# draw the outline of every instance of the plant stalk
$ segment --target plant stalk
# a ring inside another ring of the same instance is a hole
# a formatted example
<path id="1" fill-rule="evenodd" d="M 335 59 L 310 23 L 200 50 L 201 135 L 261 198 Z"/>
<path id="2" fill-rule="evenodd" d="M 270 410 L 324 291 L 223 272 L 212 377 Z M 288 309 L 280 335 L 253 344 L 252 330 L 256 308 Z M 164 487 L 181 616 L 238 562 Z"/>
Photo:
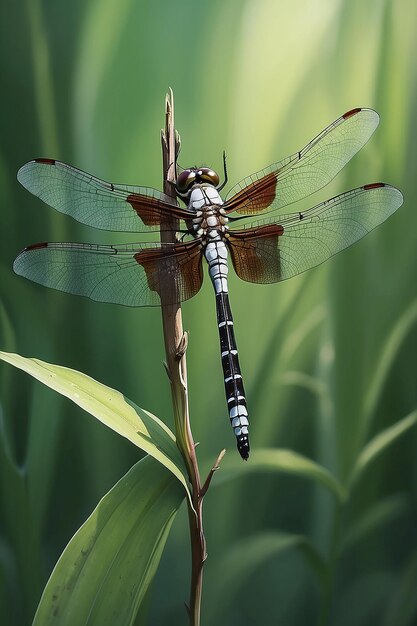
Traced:
<path id="1" fill-rule="evenodd" d="M 185 461 L 191 486 L 193 507 L 187 499 L 191 547 L 192 564 L 190 597 L 188 609 L 191 626 L 200 626 L 201 599 L 202 595 L 203 565 L 206 558 L 206 543 L 203 528 L 202 507 L 204 495 L 202 491 L 198 463 L 189 418 L 186 360 L 186 351 L 188 336 L 183 329 L 180 303 L 172 304 L 163 302 L 163 294 L 161 294 L 163 327 L 166 357 L 166 367 L 170 381 L 174 415 L 177 444 Z M 176 161 L 180 147 L 180 139 L 175 130 L 173 93 L 170 88 L 165 101 L 165 128 L 161 133 L 163 161 L 164 193 L 176 202 L 175 184 L 176 180 Z M 179 227 L 178 219 L 173 218 L 161 225 L 161 244 L 176 242 L 175 234 Z"/>

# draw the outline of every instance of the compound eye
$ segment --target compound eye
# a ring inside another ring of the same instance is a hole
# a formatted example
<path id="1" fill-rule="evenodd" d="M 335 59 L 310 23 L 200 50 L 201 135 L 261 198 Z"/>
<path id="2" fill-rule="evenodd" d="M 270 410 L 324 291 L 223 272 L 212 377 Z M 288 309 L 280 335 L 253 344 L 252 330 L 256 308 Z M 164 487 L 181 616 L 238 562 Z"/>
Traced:
<path id="1" fill-rule="evenodd" d="M 195 183 L 196 175 L 195 171 L 191 170 L 185 170 L 181 172 L 177 178 L 176 184 L 177 190 L 181 193 L 186 193 L 189 188 Z"/>
<path id="2" fill-rule="evenodd" d="M 209 168 L 200 168 L 198 172 L 200 178 L 205 181 L 213 185 L 213 186 L 217 186 L 219 183 L 219 175 L 213 170 Z"/>

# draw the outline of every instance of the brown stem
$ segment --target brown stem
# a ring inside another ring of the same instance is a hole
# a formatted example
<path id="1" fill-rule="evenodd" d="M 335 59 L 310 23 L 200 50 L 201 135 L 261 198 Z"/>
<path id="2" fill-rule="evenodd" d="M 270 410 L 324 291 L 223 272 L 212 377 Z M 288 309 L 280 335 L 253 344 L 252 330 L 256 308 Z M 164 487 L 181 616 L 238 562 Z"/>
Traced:
<path id="1" fill-rule="evenodd" d="M 163 294 L 161 294 L 162 306 L 162 316 L 166 357 L 166 367 L 170 381 L 173 405 L 177 444 L 185 461 L 191 486 L 193 507 L 187 499 L 192 558 L 192 565 L 189 613 L 191 626 L 200 626 L 203 566 L 206 556 L 206 544 L 203 530 L 202 509 L 203 498 L 198 465 L 189 417 L 186 360 L 185 355 L 188 337 L 183 328 L 180 304 L 167 304 L 163 302 Z M 174 125 L 174 108 L 173 93 L 170 89 L 165 102 L 165 129 L 162 133 L 163 175 L 164 179 L 164 193 L 176 202 L 175 182 L 176 178 L 176 161 L 180 146 L 180 140 Z M 175 234 L 179 226 L 176 218 L 171 218 L 161 225 L 161 243 L 175 243 Z"/>

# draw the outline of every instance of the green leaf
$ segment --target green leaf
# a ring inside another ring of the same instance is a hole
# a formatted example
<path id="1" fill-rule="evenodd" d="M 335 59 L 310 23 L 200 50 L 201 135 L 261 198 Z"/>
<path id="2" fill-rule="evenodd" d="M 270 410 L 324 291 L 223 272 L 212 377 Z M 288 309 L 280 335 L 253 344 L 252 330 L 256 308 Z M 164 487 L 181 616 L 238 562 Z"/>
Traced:
<path id="1" fill-rule="evenodd" d="M 235 456 L 226 458 L 222 463 L 219 475 L 214 484 L 219 484 L 228 481 L 237 477 L 243 477 L 249 473 L 264 472 L 280 472 L 298 475 L 304 478 L 315 481 L 328 489 L 342 501 L 347 497 L 347 493 L 345 489 L 329 471 L 320 465 L 309 459 L 295 452 L 285 449 L 257 449 L 252 452 L 248 462 L 244 463 Z"/>
<path id="2" fill-rule="evenodd" d="M 326 413 L 334 415 L 334 408 L 331 396 L 330 395 L 328 385 L 322 380 L 299 371 L 294 370 L 285 372 L 282 377 L 281 382 L 282 385 L 293 386 L 298 387 L 310 392 L 320 402 L 321 402 Z"/>
<path id="3" fill-rule="evenodd" d="M 145 457 L 135 465 L 102 499 L 92 514 L 69 542 L 51 575 L 43 594 L 32 626 L 115 626 L 128 626 L 133 624 L 139 607 L 154 576 L 174 517 L 184 497 L 184 491 L 172 474 L 150 457 Z"/>
<path id="4" fill-rule="evenodd" d="M 413 412 L 393 425 L 387 428 L 373 438 L 363 449 L 357 459 L 352 471 L 349 481 L 351 487 L 361 476 L 370 464 L 393 443 L 417 423 L 417 411 Z"/>
<path id="5" fill-rule="evenodd" d="M 183 485 L 190 499 L 187 476 L 181 456 L 175 442 L 175 437 L 171 430 L 160 420 L 149 412 L 138 407 L 133 403 L 125 399 L 121 393 L 96 381 L 83 373 L 64 367 L 50 364 L 37 359 L 23 357 L 19 355 L 0 351 L 0 359 L 26 372 L 47 386 L 68 398 L 113 430 L 127 439 L 153 457 L 170 470 Z"/>

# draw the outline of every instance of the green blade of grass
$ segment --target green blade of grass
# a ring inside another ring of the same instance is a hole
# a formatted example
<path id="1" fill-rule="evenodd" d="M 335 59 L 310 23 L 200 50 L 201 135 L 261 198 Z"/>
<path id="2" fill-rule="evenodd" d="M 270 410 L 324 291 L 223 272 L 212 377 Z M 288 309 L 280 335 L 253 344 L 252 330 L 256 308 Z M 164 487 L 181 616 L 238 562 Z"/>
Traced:
<path id="1" fill-rule="evenodd" d="M 354 465 L 349 481 L 350 488 L 356 483 L 366 470 L 370 464 L 392 444 L 410 429 L 417 424 L 417 410 L 376 435 L 363 449 L 359 455 Z"/>
<path id="2" fill-rule="evenodd" d="M 46 586 L 32 626 L 83 626 L 96 624 L 102 626 L 129 626 L 134 623 L 137 612 L 156 571 L 171 525 L 185 494 L 175 477 L 152 458 L 146 457 L 134 466 L 102 499 L 91 515 L 73 537 L 61 556 Z"/>
<path id="3" fill-rule="evenodd" d="M 153 457 L 173 473 L 183 485 L 190 499 L 187 477 L 180 454 L 175 442 L 175 436 L 165 424 L 155 416 L 126 400 L 121 393 L 96 381 L 87 375 L 71 369 L 51 364 L 35 359 L 31 359 L 15 354 L 0 352 L 0 359 L 26 372 L 47 386 L 68 398 L 113 430 L 127 439 Z"/>
<path id="4" fill-rule="evenodd" d="M 345 500 L 347 496 L 347 492 L 332 474 L 322 466 L 296 452 L 285 449 L 265 449 L 254 450 L 251 454 L 249 462 L 244 464 L 235 456 L 226 458 L 222 463 L 220 472 L 214 484 L 221 484 L 236 478 L 245 476 L 249 473 L 255 473 L 266 472 L 270 473 L 277 472 L 292 474 L 311 480 L 323 486 L 329 490 L 341 501 Z"/>

